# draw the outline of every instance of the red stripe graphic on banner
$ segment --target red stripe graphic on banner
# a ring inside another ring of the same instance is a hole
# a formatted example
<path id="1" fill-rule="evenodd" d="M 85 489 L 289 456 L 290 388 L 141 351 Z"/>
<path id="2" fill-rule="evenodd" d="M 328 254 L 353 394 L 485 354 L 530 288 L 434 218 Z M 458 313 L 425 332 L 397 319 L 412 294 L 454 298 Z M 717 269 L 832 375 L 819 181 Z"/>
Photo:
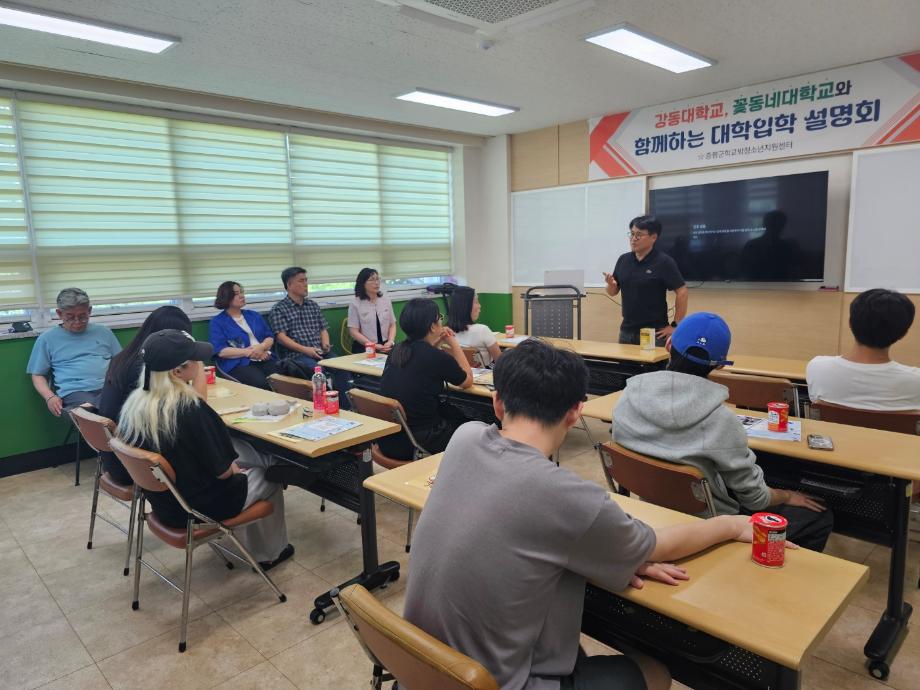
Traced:
<path id="1" fill-rule="evenodd" d="M 607 143 L 628 116 L 629 111 L 602 117 L 590 134 L 589 149 L 590 161 L 596 163 L 609 177 L 616 177 L 628 175 L 629 171 L 625 168 L 612 156 L 606 147 Z"/>
<path id="2" fill-rule="evenodd" d="M 610 143 L 607 148 L 608 151 L 612 157 L 620 163 L 621 167 L 631 174 L 636 174 L 636 170 L 628 162 L 616 145 Z"/>
<path id="3" fill-rule="evenodd" d="M 912 130 L 917 123 L 911 123 L 911 121 L 916 119 L 920 113 L 920 104 L 913 106 L 913 109 L 894 126 L 879 140 L 878 144 L 887 144 L 913 140 L 909 137 L 905 138 L 905 135 Z"/>
<path id="4" fill-rule="evenodd" d="M 914 121 L 906 123 L 904 127 L 889 143 L 900 143 L 920 140 L 920 104 L 914 110 L 911 116 Z"/>
<path id="5" fill-rule="evenodd" d="M 900 57 L 903 62 L 910 66 L 916 71 L 920 72 L 920 52 Z"/>

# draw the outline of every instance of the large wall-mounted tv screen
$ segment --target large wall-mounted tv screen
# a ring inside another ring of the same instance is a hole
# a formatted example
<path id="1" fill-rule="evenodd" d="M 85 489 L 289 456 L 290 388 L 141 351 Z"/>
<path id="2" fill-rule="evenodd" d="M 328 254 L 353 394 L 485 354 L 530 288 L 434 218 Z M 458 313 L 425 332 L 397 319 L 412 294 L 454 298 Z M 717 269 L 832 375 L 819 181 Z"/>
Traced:
<path id="1" fill-rule="evenodd" d="M 650 210 L 662 223 L 663 230 L 656 246 L 675 259 L 686 281 L 823 281 L 824 270 L 828 173 L 823 171 L 656 190 L 650 191 Z"/>

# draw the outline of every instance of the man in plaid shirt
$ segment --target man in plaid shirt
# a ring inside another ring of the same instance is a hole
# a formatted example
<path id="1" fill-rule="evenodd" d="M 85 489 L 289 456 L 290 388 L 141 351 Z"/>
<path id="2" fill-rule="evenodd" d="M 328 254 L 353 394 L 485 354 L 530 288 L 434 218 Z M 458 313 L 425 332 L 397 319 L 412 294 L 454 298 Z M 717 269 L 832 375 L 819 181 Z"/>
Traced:
<path id="1" fill-rule="evenodd" d="M 282 282 L 287 292 L 287 296 L 274 305 L 268 315 L 268 323 L 275 335 L 277 354 L 282 361 L 292 360 L 303 369 L 304 373 L 311 377 L 315 366 L 325 357 L 336 354 L 332 351 L 328 329 L 328 324 L 319 305 L 314 301 L 307 298 L 308 284 L 306 269 L 299 267 L 289 267 L 281 273 Z M 346 380 L 340 387 L 340 405 L 346 409 L 351 409 L 345 393 L 350 386 Z M 325 375 L 331 380 L 331 374 L 326 370 Z"/>

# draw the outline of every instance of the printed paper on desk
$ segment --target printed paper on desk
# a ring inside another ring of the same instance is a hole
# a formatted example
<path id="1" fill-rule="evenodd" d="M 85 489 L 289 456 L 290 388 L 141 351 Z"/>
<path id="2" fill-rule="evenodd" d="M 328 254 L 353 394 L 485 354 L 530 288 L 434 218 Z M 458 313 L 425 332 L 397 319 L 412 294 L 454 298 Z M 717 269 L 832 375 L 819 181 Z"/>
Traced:
<path id="1" fill-rule="evenodd" d="M 513 344 L 518 344 L 530 338 L 530 336 L 526 335 L 521 335 L 523 336 L 518 336 L 510 338 L 505 338 L 502 342 Z"/>
<path id="2" fill-rule="evenodd" d="M 349 430 L 361 425 L 362 422 L 330 416 L 283 429 L 276 433 L 286 436 L 293 436 L 305 440 L 318 441 Z"/>
<path id="3" fill-rule="evenodd" d="M 801 421 L 788 421 L 788 431 L 784 432 L 777 432 L 769 431 L 766 418 L 755 417 L 739 414 L 737 417 L 744 427 L 748 437 L 773 440 L 794 441 L 801 441 Z"/>
<path id="4" fill-rule="evenodd" d="M 386 364 L 386 358 L 384 357 L 378 356 L 374 358 L 362 359 L 357 360 L 354 364 L 383 369 Z"/>

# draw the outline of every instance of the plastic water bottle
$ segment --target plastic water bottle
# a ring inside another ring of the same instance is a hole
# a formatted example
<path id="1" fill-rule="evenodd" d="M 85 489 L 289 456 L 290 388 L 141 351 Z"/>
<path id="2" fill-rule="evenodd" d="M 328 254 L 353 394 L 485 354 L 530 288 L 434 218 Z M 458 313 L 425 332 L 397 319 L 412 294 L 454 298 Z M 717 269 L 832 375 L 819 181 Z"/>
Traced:
<path id="1" fill-rule="evenodd" d="M 313 405 L 314 413 L 325 411 L 326 378 L 323 373 L 320 366 L 314 367 L 314 374 L 312 378 L 313 394 Z"/>

